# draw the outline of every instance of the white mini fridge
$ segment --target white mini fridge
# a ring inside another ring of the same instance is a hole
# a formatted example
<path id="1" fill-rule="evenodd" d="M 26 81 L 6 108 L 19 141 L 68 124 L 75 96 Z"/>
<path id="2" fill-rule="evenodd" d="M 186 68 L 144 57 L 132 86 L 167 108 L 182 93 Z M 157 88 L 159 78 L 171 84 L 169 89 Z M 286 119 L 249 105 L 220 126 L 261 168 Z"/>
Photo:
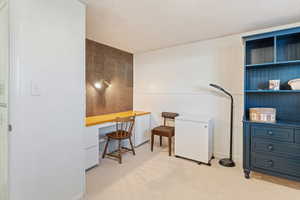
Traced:
<path id="1" fill-rule="evenodd" d="M 211 118 L 199 115 L 183 115 L 175 118 L 175 156 L 184 158 L 196 161 L 200 164 L 205 164 L 210 165 L 210 162 L 213 157 L 213 121 Z"/>

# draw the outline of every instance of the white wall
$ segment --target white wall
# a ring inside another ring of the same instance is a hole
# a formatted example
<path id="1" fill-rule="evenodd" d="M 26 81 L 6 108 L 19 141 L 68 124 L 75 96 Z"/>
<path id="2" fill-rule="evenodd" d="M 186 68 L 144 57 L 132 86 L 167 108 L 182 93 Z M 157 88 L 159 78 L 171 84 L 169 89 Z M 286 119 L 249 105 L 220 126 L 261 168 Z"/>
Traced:
<path id="1" fill-rule="evenodd" d="M 230 100 L 219 92 L 209 87 L 208 83 L 215 83 L 220 85 L 227 89 L 234 94 L 235 105 L 234 116 L 234 159 L 240 163 L 242 162 L 242 134 L 243 98 L 243 51 L 244 53 L 242 36 L 262 32 L 297 26 L 300 26 L 300 23 L 252 32 L 235 35 L 168 48 L 142 53 L 134 54 L 134 110 L 144 110 L 153 112 L 154 125 L 160 123 L 160 118 L 159 114 L 163 111 L 169 111 L 181 113 L 210 115 L 215 119 L 215 157 L 225 157 L 229 154 Z"/>
<path id="2" fill-rule="evenodd" d="M 84 192 L 84 156 L 83 148 L 84 106 L 85 36 L 85 6 L 77 0 L 10 0 L 11 52 L 11 60 L 10 121 L 13 127 L 10 137 L 10 200 L 75 200 L 80 199 Z"/>

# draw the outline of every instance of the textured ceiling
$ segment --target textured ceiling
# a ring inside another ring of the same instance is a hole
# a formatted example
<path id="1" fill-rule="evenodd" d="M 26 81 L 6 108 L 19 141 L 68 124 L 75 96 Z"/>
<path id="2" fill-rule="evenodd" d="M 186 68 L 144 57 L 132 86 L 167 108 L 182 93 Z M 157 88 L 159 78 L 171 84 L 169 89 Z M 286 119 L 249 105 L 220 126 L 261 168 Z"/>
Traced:
<path id="1" fill-rule="evenodd" d="M 124 50 L 132 53 L 141 52 L 202 40 L 238 33 L 296 22 L 300 22 L 300 0 L 88 0 L 87 19 L 87 37 L 98 42 Z"/>

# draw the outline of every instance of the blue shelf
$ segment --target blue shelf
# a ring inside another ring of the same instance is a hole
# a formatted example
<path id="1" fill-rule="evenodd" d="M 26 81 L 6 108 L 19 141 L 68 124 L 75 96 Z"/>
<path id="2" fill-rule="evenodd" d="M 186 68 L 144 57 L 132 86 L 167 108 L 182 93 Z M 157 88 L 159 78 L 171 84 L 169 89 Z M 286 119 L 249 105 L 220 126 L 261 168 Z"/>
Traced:
<path id="1" fill-rule="evenodd" d="M 246 40 L 245 47 L 245 103 L 244 110 L 245 116 L 249 117 L 249 108 L 254 107 L 271 107 L 276 108 L 278 119 L 282 119 L 290 121 L 300 121 L 300 102 L 299 100 L 300 90 L 289 90 L 288 81 L 295 79 L 300 78 L 300 27 L 290 34 L 290 31 L 286 34 L 271 34 L 263 35 L 266 37 L 251 37 Z M 269 80 L 280 80 L 282 90 L 268 90 L 269 84 Z M 258 88 L 266 88 L 265 90 L 257 89 Z"/>
<path id="2" fill-rule="evenodd" d="M 255 64 L 251 64 L 245 65 L 247 68 L 254 67 L 271 66 L 276 64 L 273 62 L 269 62 L 267 63 Z"/>
<path id="3" fill-rule="evenodd" d="M 300 90 L 290 90 L 288 83 L 291 80 L 300 78 L 300 27 L 296 28 L 251 36 L 245 38 L 245 64 L 244 101 L 243 136 L 244 154 L 243 165 L 246 178 L 248 178 L 251 170 L 295 180 L 300 181 L 300 156 L 299 152 L 300 144 Z M 253 122 L 249 120 L 250 116 L 250 108 L 272 108 L 276 109 L 276 123 Z M 270 80 L 280 80 L 280 88 L 283 90 L 268 90 Z M 276 151 L 273 151 L 273 143 L 281 148 L 275 147 Z M 269 161 L 272 161 L 270 166 L 265 163 Z M 272 149 L 268 148 L 267 143 L 269 143 Z"/>
<path id="4" fill-rule="evenodd" d="M 248 119 L 242 121 L 248 123 L 261 124 L 276 125 L 292 126 L 296 126 L 298 127 L 300 126 L 300 122 L 296 121 L 279 120 L 278 119 L 275 123 L 259 122 L 255 122 L 251 121 Z"/>
<path id="5" fill-rule="evenodd" d="M 272 62 L 257 64 L 252 64 L 246 65 L 245 64 L 246 68 L 256 68 L 261 67 L 274 66 L 283 65 L 296 64 L 300 64 L 300 60 L 295 60 L 291 61 L 284 61 L 276 62 Z"/>
<path id="6" fill-rule="evenodd" d="M 300 90 L 245 90 L 246 93 L 300 93 Z"/>
<path id="7" fill-rule="evenodd" d="M 291 60 L 289 61 L 279 61 L 276 63 L 274 63 L 279 65 L 280 64 L 300 64 L 300 60 Z"/>
<path id="8" fill-rule="evenodd" d="M 276 50 L 277 56 L 276 54 L 277 61 L 285 61 L 296 60 L 300 60 L 300 34 L 299 32 L 297 33 L 279 36 L 276 38 L 277 44 L 277 52 Z"/>
<path id="9" fill-rule="evenodd" d="M 246 42 L 246 49 L 245 53 L 246 59 L 245 61 L 247 65 L 250 65 L 258 63 L 271 63 L 275 61 L 275 56 L 274 52 L 275 48 L 275 38 L 273 37 L 268 37 L 270 38 L 265 38 L 257 40 L 247 41 Z"/>

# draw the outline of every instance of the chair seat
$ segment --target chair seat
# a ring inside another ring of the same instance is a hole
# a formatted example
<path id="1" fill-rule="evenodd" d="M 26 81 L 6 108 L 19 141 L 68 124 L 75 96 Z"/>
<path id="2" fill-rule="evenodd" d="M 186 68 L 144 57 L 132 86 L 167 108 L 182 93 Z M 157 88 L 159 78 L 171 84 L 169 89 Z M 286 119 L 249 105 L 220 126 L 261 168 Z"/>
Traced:
<path id="1" fill-rule="evenodd" d="M 155 135 L 160 137 L 160 146 L 162 146 L 162 137 L 167 137 L 168 139 L 169 152 L 169 156 L 173 155 L 172 154 L 172 138 L 174 137 L 175 133 L 175 128 L 167 125 L 167 120 L 169 119 L 173 120 L 179 115 L 176 113 L 168 112 L 164 112 L 163 111 L 162 116 L 164 119 L 164 124 L 163 126 L 159 126 L 153 129 L 152 128 L 151 141 L 151 151 L 153 152 L 154 141 L 154 137 Z"/>
<path id="2" fill-rule="evenodd" d="M 125 131 L 121 132 L 112 132 L 107 134 L 107 138 L 108 136 L 109 138 L 118 140 L 119 139 L 126 139 L 130 137 L 130 133 Z"/>
<path id="3" fill-rule="evenodd" d="M 169 136 L 174 136 L 174 132 L 175 128 L 174 127 L 166 126 L 161 126 L 157 127 L 154 127 L 156 128 L 152 129 L 152 133 L 156 135 Z"/>

